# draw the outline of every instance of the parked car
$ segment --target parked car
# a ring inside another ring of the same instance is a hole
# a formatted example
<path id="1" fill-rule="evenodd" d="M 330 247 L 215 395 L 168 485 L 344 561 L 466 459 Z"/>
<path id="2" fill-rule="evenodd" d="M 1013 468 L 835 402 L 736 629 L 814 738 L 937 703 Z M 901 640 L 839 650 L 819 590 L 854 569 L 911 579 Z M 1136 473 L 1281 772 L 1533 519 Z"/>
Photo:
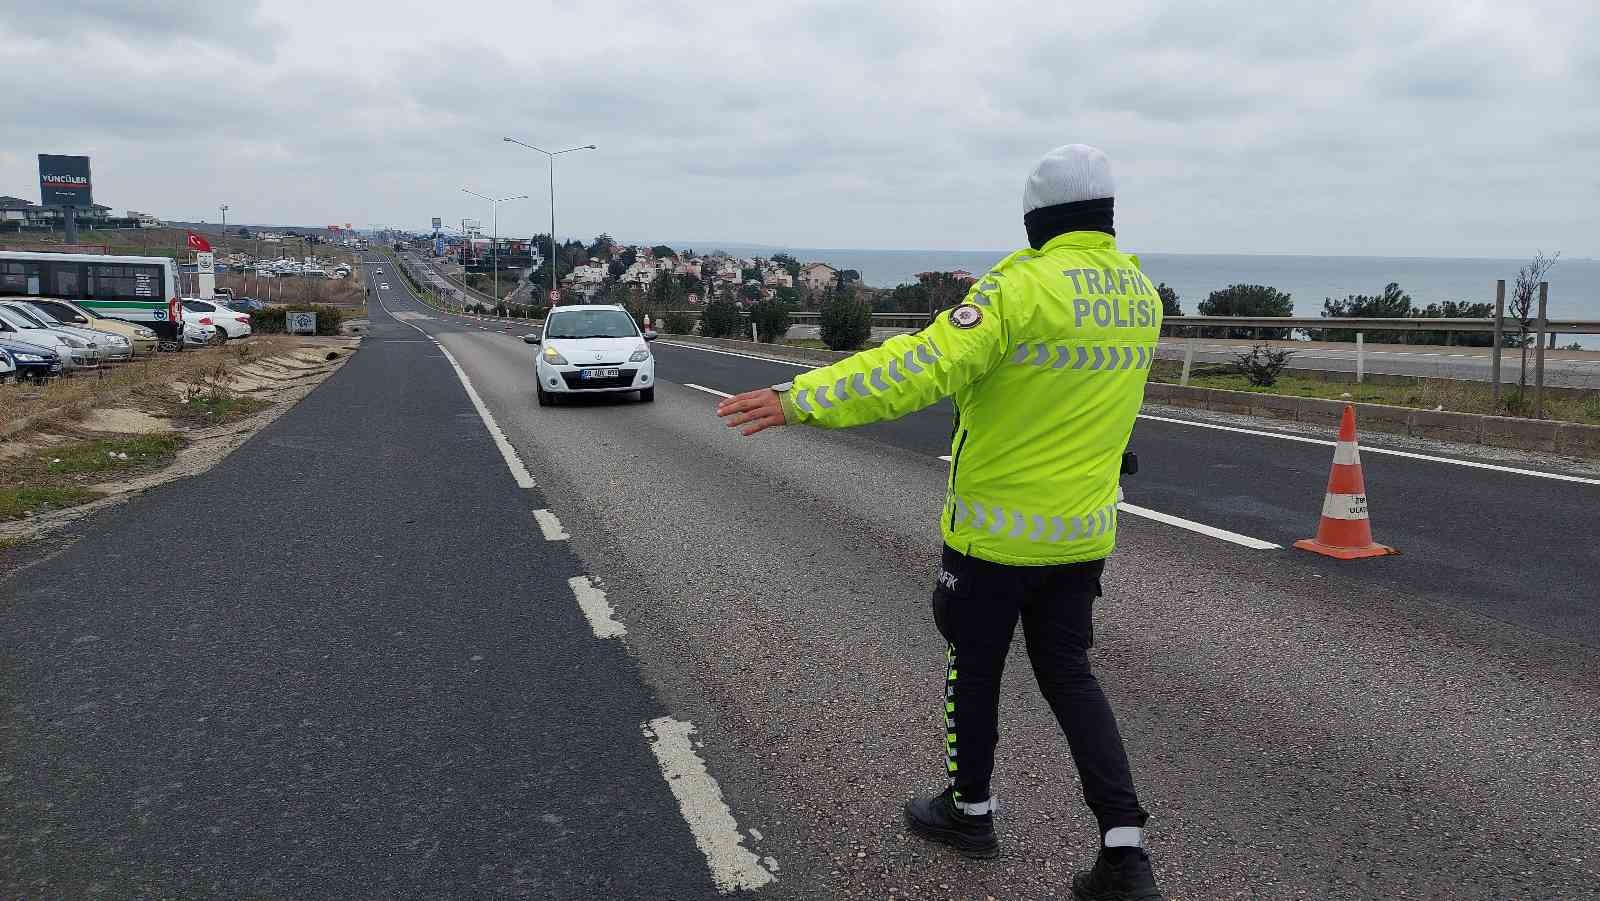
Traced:
<path id="1" fill-rule="evenodd" d="M 640 401 L 651 402 L 654 398 L 654 360 L 647 343 L 655 337 L 655 332 L 642 333 L 630 313 L 624 307 L 613 305 L 585 305 L 552 310 L 547 317 L 542 336 L 529 335 L 524 339 L 528 344 L 543 345 L 535 360 L 537 399 L 540 406 L 547 406 L 560 395 L 638 391 Z"/>
<path id="2" fill-rule="evenodd" d="M 61 355 L 51 348 L 20 340 L 13 340 L 9 334 L 0 334 L 0 349 L 4 349 L 10 356 L 16 368 L 14 378 L 19 381 L 41 382 L 49 378 L 61 375 L 64 369 Z"/>
<path id="3" fill-rule="evenodd" d="M 40 345 L 57 351 L 66 370 L 92 369 L 99 367 L 99 350 L 89 342 L 60 330 L 44 327 L 0 303 L 0 336 Z"/>
<path id="4" fill-rule="evenodd" d="M 266 309 L 267 304 L 259 300 L 247 297 L 240 297 L 231 302 L 226 303 L 226 306 L 235 311 L 248 314 L 260 311 Z"/>
<path id="5" fill-rule="evenodd" d="M 131 341 L 122 335 L 63 322 L 30 301 L 9 300 L 1 302 L 8 308 L 41 326 L 62 331 L 88 342 L 99 350 L 99 355 L 102 362 L 122 361 L 131 360 L 133 353 Z"/>
<path id="6" fill-rule="evenodd" d="M 203 347 L 220 341 L 219 334 L 215 326 L 207 321 L 203 322 L 199 320 L 191 321 L 186 319 L 184 323 L 184 341 L 186 346 Z"/>
<path id="7" fill-rule="evenodd" d="M 2 347 L 0 347 L 0 385 L 15 378 L 16 368 L 16 364 L 10 353 Z"/>
<path id="8" fill-rule="evenodd" d="M 250 315 L 231 309 L 214 299 L 210 300 L 187 298 L 182 301 L 184 309 L 183 317 L 188 321 L 192 315 L 198 315 L 197 324 L 214 326 L 225 340 L 247 337 L 252 332 Z"/>
<path id="9" fill-rule="evenodd" d="M 144 326 L 106 316 L 71 301 L 55 298 L 28 297 L 28 301 L 51 315 L 55 319 L 64 323 L 120 335 L 129 339 L 134 353 L 145 353 L 155 350 L 159 342 L 159 337 L 155 331 Z"/>

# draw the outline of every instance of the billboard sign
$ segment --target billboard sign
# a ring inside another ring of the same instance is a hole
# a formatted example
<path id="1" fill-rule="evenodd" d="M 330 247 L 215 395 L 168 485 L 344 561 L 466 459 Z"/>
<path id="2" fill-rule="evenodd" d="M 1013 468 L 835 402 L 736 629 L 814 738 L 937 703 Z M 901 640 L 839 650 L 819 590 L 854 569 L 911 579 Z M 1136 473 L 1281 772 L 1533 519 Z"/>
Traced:
<path id="1" fill-rule="evenodd" d="M 432 229 L 436 232 L 440 231 L 442 226 L 442 217 L 433 217 L 431 221 L 432 223 Z"/>
<path id="2" fill-rule="evenodd" d="M 46 206 L 87 208 L 93 204 L 90 171 L 90 158 L 85 156 L 38 154 L 39 166 L 41 205 Z"/>

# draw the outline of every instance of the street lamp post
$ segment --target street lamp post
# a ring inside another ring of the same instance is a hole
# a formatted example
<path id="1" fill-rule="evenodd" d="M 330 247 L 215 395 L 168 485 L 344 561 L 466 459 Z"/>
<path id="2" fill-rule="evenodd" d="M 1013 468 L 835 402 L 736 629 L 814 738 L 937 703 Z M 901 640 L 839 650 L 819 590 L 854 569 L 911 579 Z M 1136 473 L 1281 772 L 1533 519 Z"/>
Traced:
<path id="1" fill-rule="evenodd" d="M 519 199 L 528 199 L 528 195 L 517 195 L 498 198 L 491 197 L 463 188 L 464 192 L 492 203 L 494 214 L 494 235 L 492 249 L 492 264 L 494 271 L 494 298 L 498 307 L 501 303 L 501 299 L 498 291 L 498 207 L 501 203 Z M 465 281 L 465 270 L 462 277 Z"/>
<path id="2" fill-rule="evenodd" d="M 504 137 L 503 142 L 511 143 L 544 154 L 549 160 L 549 179 L 551 223 L 550 232 L 550 258 L 548 262 L 550 269 L 550 301 L 554 302 L 556 287 L 556 245 L 554 175 L 555 157 L 567 153 L 584 150 L 596 150 L 597 146 L 593 144 L 580 146 L 552 152 L 509 137 Z"/>

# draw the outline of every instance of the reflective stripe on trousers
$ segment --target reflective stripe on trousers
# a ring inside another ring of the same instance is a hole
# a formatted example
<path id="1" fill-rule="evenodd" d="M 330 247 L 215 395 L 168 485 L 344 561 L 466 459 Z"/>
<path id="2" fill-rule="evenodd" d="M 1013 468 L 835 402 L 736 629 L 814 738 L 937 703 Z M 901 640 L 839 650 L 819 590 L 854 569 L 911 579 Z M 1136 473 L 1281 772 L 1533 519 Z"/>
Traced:
<path id="1" fill-rule="evenodd" d="M 1104 535 L 1116 526 L 1116 501 L 1077 516 L 1046 515 L 997 506 L 986 505 L 979 501 L 950 494 L 945 509 L 953 528 L 970 522 L 972 528 L 986 530 L 992 535 L 1049 544 L 1086 540 Z"/>

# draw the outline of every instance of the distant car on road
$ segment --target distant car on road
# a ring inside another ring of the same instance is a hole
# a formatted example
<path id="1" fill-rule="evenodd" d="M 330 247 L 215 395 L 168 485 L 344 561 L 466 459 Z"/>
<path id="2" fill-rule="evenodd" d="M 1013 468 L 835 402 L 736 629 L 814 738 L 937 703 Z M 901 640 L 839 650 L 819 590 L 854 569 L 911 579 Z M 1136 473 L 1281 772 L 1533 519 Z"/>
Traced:
<path id="1" fill-rule="evenodd" d="M 15 366 L 14 378 L 19 381 L 30 381 L 41 382 L 49 378 L 61 375 L 64 369 L 61 355 L 55 349 L 20 340 L 14 340 L 12 335 L 0 334 L 0 349 L 7 351 Z"/>
<path id="2" fill-rule="evenodd" d="M 249 314 L 236 311 L 211 300 L 187 298 L 183 302 L 184 311 L 183 315 L 186 322 L 192 321 L 200 325 L 209 325 L 214 327 L 224 340 L 246 337 L 252 333 L 251 321 Z"/>
<path id="3" fill-rule="evenodd" d="M 546 406 L 562 395 L 637 391 L 642 402 L 652 402 L 654 398 L 654 359 L 647 342 L 654 339 L 655 332 L 642 333 L 631 314 L 619 305 L 585 305 L 554 310 L 547 316 L 542 336 L 527 335 L 524 342 L 542 346 L 536 358 L 536 392 L 539 405 Z"/>

